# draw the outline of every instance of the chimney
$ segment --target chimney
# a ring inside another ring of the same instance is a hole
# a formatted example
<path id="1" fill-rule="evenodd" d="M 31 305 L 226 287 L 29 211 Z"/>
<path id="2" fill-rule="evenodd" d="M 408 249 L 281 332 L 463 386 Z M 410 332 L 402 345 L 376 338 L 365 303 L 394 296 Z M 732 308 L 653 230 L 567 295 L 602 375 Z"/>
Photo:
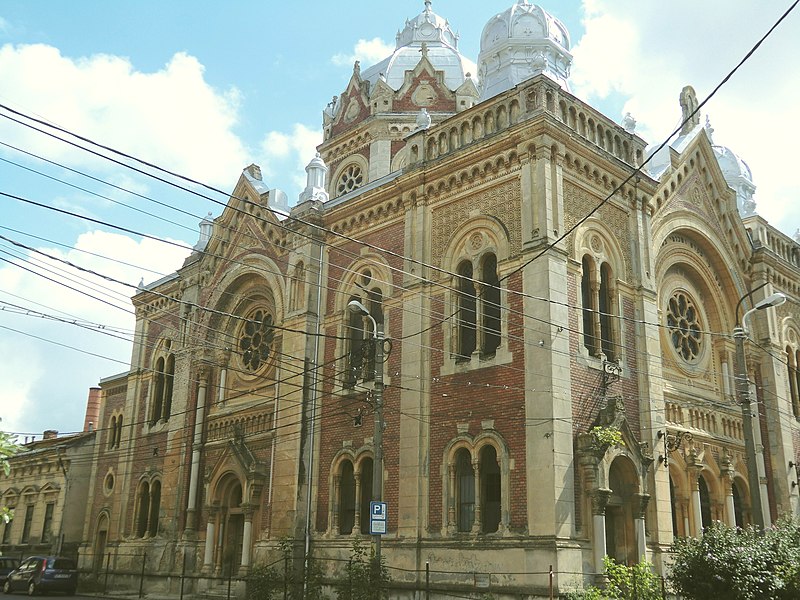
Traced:
<path id="1" fill-rule="evenodd" d="M 43 432 L 43 440 L 53 439 L 57 437 L 58 435 L 58 430 L 48 429 Z"/>
<path id="2" fill-rule="evenodd" d="M 101 389 L 98 387 L 91 387 L 89 391 L 86 409 L 83 431 L 91 431 L 90 423 L 98 423 L 100 415 L 100 405 Z"/>

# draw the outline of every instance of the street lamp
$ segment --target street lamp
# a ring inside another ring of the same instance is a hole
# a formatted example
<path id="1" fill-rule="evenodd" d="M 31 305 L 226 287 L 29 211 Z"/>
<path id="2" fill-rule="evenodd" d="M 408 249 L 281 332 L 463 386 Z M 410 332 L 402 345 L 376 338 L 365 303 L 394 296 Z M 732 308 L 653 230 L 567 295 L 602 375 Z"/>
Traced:
<path id="1" fill-rule="evenodd" d="M 763 474 L 763 463 L 759 459 L 756 452 L 754 427 L 758 425 L 758 420 L 754 420 L 754 410 L 758 410 L 753 404 L 753 400 L 751 396 L 746 364 L 744 342 L 748 335 L 747 324 L 747 318 L 754 312 L 782 304 L 787 300 L 786 296 L 781 293 L 775 293 L 755 304 L 753 308 L 745 312 L 739 325 L 738 314 L 742 301 L 754 292 L 750 292 L 739 300 L 736 308 L 737 324 L 733 333 L 736 346 L 736 369 L 737 397 L 740 403 L 743 417 L 743 426 L 748 467 L 748 479 L 752 512 L 754 523 L 759 531 L 763 531 L 770 521 L 770 517 L 767 511 L 768 507 L 762 502 L 761 487 L 761 478 Z"/>
<path id="2" fill-rule="evenodd" d="M 372 324 L 375 343 L 374 400 L 375 404 L 374 417 L 374 430 L 373 439 L 375 456 L 373 462 L 372 497 L 374 502 L 381 502 L 382 496 L 382 456 L 383 452 L 382 445 L 383 421 L 383 391 L 384 387 L 383 374 L 384 350 L 384 338 L 383 323 L 376 320 L 359 300 L 353 299 L 347 305 L 348 310 L 353 314 L 360 315 L 368 318 Z M 380 574 L 381 562 L 381 534 L 377 533 L 373 535 L 377 573 Z"/>

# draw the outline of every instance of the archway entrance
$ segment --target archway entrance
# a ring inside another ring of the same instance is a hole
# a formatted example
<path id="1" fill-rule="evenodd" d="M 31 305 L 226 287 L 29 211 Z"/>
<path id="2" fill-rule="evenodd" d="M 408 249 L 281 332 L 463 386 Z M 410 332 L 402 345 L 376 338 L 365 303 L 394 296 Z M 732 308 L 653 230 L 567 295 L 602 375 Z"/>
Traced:
<path id="1" fill-rule="evenodd" d="M 244 512 L 242 506 L 242 485 L 238 478 L 232 474 L 228 474 L 220 480 L 218 485 L 219 515 L 221 527 L 217 552 L 217 568 L 224 576 L 237 573 L 242 560 L 242 554 L 244 531 Z"/>
<path id="2" fill-rule="evenodd" d="M 606 554 L 618 562 L 629 565 L 638 563 L 636 532 L 634 525 L 635 508 L 633 504 L 638 490 L 638 481 L 632 464 L 626 458 L 618 457 L 612 463 L 609 472 L 609 485 L 611 492 L 606 509 Z"/>

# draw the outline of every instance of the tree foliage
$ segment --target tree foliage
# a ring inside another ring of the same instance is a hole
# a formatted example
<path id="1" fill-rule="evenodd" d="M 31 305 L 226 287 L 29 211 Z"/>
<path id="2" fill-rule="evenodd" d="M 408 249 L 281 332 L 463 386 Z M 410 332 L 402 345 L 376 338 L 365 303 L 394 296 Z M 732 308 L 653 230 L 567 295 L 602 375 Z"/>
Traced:
<path id="1" fill-rule="evenodd" d="M 673 550 L 673 564 L 670 579 L 673 590 L 688 600 L 714 600 L 720 598 L 731 600 L 787 600 L 800 598 L 800 521 L 787 518 L 779 521 L 762 535 L 751 527 L 744 529 L 732 528 L 721 523 L 715 523 L 707 528 L 703 536 L 698 538 L 684 538 L 676 540 Z"/>
<path id="2" fill-rule="evenodd" d="M 8 460 L 19 451 L 19 447 L 16 436 L 6 432 L 0 431 L 0 468 L 7 477 L 10 473 L 11 468 Z M 13 518 L 13 511 L 4 506 L 0 506 L 0 521 L 7 523 Z"/>
<path id="3" fill-rule="evenodd" d="M 572 592 L 567 595 L 567 600 L 662 600 L 662 595 L 660 578 L 654 571 L 651 564 L 645 560 L 631 566 L 618 563 L 607 555 L 604 559 L 604 568 L 607 584 L 603 589 L 593 586 L 581 591 Z"/>
<path id="4" fill-rule="evenodd" d="M 388 570 L 382 559 L 379 565 L 373 551 L 367 552 L 367 548 L 363 547 L 357 537 L 353 543 L 350 559 L 346 568 L 346 579 L 337 591 L 337 600 L 383 600 L 388 599 L 388 587 L 389 577 Z"/>

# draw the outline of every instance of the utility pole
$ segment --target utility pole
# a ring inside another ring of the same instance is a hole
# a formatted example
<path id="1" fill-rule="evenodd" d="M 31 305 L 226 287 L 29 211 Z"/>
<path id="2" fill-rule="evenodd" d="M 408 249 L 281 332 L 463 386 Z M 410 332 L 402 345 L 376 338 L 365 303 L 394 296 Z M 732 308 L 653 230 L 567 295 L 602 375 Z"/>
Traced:
<path id="1" fill-rule="evenodd" d="M 753 522 L 758 530 L 762 533 L 769 524 L 770 518 L 762 501 L 761 491 L 762 463 L 759 458 L 755 444 L 756 434 L 755 427 L 759 426 L 757 415 L 758 406 L 754 406 L 750 391 L 750 385 L 747 368 L 744 342 L 748 335 L 746 320 L 753 312 L 782 304 L 787 300 L 786 296 L 781 293 L 775 293 L 755 304 L 753 308 L 743 314 L 740 325 L 738 321 L 738 311 L 742 301 L 753 293 L 752 291 L 740 299 L 736 307 L 737 323 L 733 333 L 736 346 L 736 380 L 737 398 L 741 406 L 747 461 L 748 481 Z"/>

